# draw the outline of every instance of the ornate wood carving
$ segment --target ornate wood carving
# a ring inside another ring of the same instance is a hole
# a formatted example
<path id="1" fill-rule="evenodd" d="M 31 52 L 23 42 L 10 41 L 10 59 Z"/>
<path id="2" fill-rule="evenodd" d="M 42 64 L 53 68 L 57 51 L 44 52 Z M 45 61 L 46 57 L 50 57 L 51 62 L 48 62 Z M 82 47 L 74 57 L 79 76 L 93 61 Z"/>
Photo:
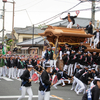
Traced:
<path id="1" fill-rule="evenodd" d="M 65 36 L 60 36 L 58 41 L 61 42 L 76 43 L 84 42 L 85 38 L 81 37 L 77 37 Z"/>
<path id="2" fill-rule="evenodd" d="M 49 27 L 46 29 L 54 29 L 54 27 L 49 25 L 46 25 Z"/>
<path id="3" fill-rule="evenodd" d="M 58 40 L 58 42 L 62 42 L 73 43 L 78 43 L 86 41 L 85 40 L 85 38 L 81 37 L 77 37 L 65 36 L 60 36 Z M 55 36 L 47 36 L 47 39 L 48 41 L 53 43 L 54 44 L 55 44 L 57 37 Z"/>
<path id="4" fill-rule="evenodd" d="M 48 36 L 47 35 L 47 39 L 48 41 L 53 43 L 54 44 L 55 44 L 57 37 L 53 36 L 52 37 Z"/>
<path id="5" fill-rule="evenodd" d="M 46 32 L 45 35 L 48 36 L 52 37 L 53 35 L 53 33 L 51 32 Z"/>

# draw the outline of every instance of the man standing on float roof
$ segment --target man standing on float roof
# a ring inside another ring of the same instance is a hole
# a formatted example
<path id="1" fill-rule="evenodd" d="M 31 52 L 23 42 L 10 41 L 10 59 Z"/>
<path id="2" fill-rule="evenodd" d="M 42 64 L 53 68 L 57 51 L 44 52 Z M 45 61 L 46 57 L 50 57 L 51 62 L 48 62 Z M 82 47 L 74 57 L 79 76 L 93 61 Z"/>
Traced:
<path id="1" fill-rule="evenodd" d="M 63 20 L 67 19 L 69 23 L 68 22 L 67 28 L 72 28 L 72 27 L 75 23 L 74 17 L 75 19 L 78 15 L 78 12 L 76 16 L 70 16 L 70 13 L 67 14 L 69 15 L 64 18 L 61 18 L 59 19 Z"/>

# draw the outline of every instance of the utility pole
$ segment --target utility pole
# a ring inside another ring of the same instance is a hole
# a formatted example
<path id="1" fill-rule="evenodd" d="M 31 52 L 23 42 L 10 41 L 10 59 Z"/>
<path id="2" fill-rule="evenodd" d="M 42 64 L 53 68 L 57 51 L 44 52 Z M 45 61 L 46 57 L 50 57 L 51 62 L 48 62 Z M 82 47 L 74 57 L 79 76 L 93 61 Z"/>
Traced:
<path id="1" fill-rule="evenodd" d="M 33 25 L 33 32 L 32 41 L 32 45 L 34 48 L 34 23 Z"/>
<path id="2" fill-rule="evenodd" d="M 95 0 L 93 0 L 92 3 L 91 16 L 92 22 L 95 27 Z"/>
<path id="3" fill-rule="evenodd" d="M 12 4 L 13 2 L 13 10 L 12 23 L 12 50 L 11 50 L 13 54 L 14 41 L 14 36 L 13 38 L 14 34 L 14 16 L 15 6 L 15 2 L 13 0 Z"/>
<path id="4" fill-rule="evenodd" d="M 100 0 L 78 0 L 80 1 L 84 1 L 82 2 L 87 1 L 91 1 L 92 2 L 91 13 L 91 19 L 94 26 L 95 26 L 95 11 L 96 13 L 95 8 L 95 2 L 99 2 Z"/>
<path id="5" fill-rule="evenodd" d="M 4 36 L 5 26 L 4 28 L 5 22 L 5 2 L 3 2 L 3 24 L 2 37 L 2 45 L 4 42 Z"/>

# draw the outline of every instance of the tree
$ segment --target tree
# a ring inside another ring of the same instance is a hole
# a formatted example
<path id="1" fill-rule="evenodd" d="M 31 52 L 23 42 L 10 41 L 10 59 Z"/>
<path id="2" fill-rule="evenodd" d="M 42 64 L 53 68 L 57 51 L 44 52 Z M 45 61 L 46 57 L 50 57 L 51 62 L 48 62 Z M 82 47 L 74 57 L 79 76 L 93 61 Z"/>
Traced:
<path id="1" fill-rule="evenodd" d="M 11 39 L 6 42 L 7 47 L 7 51 L 10 51 L 11 50 L 12 42 L 14 40 Z"/>

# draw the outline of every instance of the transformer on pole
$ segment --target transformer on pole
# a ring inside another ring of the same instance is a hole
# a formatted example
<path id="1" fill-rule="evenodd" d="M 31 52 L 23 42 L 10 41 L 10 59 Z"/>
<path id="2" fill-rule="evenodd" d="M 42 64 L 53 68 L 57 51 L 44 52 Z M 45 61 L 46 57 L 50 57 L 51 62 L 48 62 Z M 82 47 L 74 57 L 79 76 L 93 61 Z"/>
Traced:
<path id="1" fill-rule="evenodd" d="M 7 2 L 7 0 L 2 0 L 2 2 Z"/>

